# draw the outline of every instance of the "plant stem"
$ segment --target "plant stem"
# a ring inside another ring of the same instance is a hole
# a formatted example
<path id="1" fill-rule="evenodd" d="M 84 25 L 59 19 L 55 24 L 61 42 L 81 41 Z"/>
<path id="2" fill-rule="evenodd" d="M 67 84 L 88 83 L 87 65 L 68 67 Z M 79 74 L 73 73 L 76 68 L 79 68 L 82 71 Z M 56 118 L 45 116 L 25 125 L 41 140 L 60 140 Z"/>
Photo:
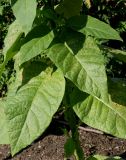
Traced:
<path id="1" fill-rule="evenodd" d="M 69 125 L 71 129 L 71 135 L 73 140 L 75 144 L 75 150 L 74 155 L 76 160 L 84 160 L 85 158 L 84 159 L 84 154 L 80 144 L 79 138 L 78 127 L 76 123 L 76 120 L 74 112 L 72 108 L 70 107 L 66 107 L 67 109 L 65 113 L 65 117 L 68 122 Z"/>

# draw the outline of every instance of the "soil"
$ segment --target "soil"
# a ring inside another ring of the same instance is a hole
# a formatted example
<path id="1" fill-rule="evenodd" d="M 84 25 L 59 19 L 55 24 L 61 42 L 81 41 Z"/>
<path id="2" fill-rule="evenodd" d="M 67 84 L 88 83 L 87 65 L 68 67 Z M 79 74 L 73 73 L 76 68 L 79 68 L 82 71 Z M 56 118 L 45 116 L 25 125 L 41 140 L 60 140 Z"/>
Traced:
<path id="1" fill-rule="evenodd" d="M 63 160 L 64 158 L 64 145 L 67 138 L 64 135 L 61 128 L 66 128 L 67 126 L 62 124 L 62 125 L 58 123 L 52 123 L 49 128 L 44 135 L 34 142 L 29 146 L 19 153 L 12 158 L 10 152 L 10 147 L 7 145 L 0 145 L 0 160 Z M 98 154 L 110 156 L 120 156 L 125 159 L 126 159 L 126 140 L 116 138 L 106 134 L 95 133 L 90 131 L 85 131 L 81 129 L 79 129 L 79 130 L 81 145 L 84 151 L 86 157 L 87 156 L 95 154 Z M 68 160 L 73 160 L 72 158 Z"/>

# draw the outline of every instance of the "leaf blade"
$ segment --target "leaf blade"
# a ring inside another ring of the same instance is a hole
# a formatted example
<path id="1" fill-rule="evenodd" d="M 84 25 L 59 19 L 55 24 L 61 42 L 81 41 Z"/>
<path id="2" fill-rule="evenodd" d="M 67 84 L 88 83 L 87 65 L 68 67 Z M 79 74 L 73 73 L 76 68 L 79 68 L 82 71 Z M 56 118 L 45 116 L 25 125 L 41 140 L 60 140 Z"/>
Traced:
<path id="1" fill-rule="evenodd" d="M 18 0 L 14 5 L 12 9 L 13 9 L 14 14 L 16 18 L 19 22 L 23 29 L 26 35 L 28 33 L 32 26 L 32 24 L 36 15 L 36 9 L 37 5 L 36 0 L 27 0 L 21 1 L 23 0 Z"/>
<path id="2" fill-rule="evenodd" d="M 118 91 L 118 87 L 116 84 L 116 86 L 113 93 L 113 89 L 112 87 L 112 92 L 111 94 L 113 102 L 112 102 L 109 104 L 105 103 L 97 98 L 90 95 L 88 95 L 77 90 L 74 91 L 71 96 L 71 102 L 74 110 L 77 115 L 81 120 L 83 122 L 91 126 L 92 127 L 96 128 L 105 132 L 111 134 L 120 138 L 126 138 L 125 129 L 126 131 L 126 108 L 124 105 L 126 102 L 125 98 L 122 99 L 122 101 L 120 101 L 120 97 L 122 93 L 120 95 L 116 95 L 117 91 L 115 91 L 116 88 Z M 117 100 L 119 100 L 119 104 L 117 104 Z M 125 96 L 125 92 L 124 91 L 123 96 Z M 113 87 L 112 83 L 111 86 Z M 125 90 L 124 88 L 123 90 Z"/>
<path id="3" fill-rule="evenodd" d="M 0 144 L 9 144 L 9 137 L 8 132 L 7 128 L 8 130 L 7 125 L 6 116 L 4 111 L 5 107 L 5 103 L 7 103 L 3 100 L 0 100 Z"/>
<path id="4" fill-rule="evenodd" d="M 111 26 L 104 22 L 91 16 L 81 15 L 79 16 L 75 16 L 70 18 L 67 22 L 67 26 L 75 30 L 77 30 L 82 33 L 85 34 L 93 36 L 99 39 L 107 39 L 118 40 L 123 41 L 122 39 L 116 30 L 111 27 Z"/>
<path id="5" fill-rule="evenodd" d="M 50 123 L 53 115 L 57 110 L 60 104 L 63 97 L 65 85 L 65 82 L 62 73 L 59 71 L 55 71 L 52 75 L 44 73 L 32 79 L 18 91 L 17 95 L 13 98 L 12 102 L 11 98 L 7 100 L 7 104 L 6 113 L 9 123 L 9 128 L 11 149 L 12 155 L 13 155 L 28 145 L 39 136 L 43 133 Z"/>
<path id="6" fill-rule="evenodd" d="M 50 44 L 53 39 L 53 34 L 47 26 L 41 26 L 43 25 L 35 27 L 35 28 L 27 35 L 25 40 L 23 41 L 26 42 L 22 47 L 21 47 L 19 55 L 19 63 L 20 65 L 43 52 L 48 48 Z"/>
<path id="7" fill-rule="evenodd" d="M 23 33 L 23 32 L 22 28 L 18 22 L 19 21 L 14 21 L 9 27 L 9 29 L 6 37 L 4 41 L 5 46 L 3 50 L 4 57 L 4 61 L 0 67 L 0 78 L 1 76 L 3 71 L 5 67 L 5 66 L 9 60 L 11 60 L 18 51 L 21 45 L 21 40 L 20 40 Z"/>
<path id="8" fill-rule="evenodd" d="M 76 55 L 70 50 L 63 44 L 58 44 L 54 45 L 47 51 L 47 55 L 55 64 L 58 67 L 62 70 L 66 78 L 70 79 L 79 89 L 94 96 L 96 96 L 108 102 L 107 87 L 107 80 L 105 71 L 104 62 L 102 55 L 101 56 L 100 51 L 96 46 L 94 42 L 89 36 L 89 39 L 87 39 L 84 46 Z"/>
<path id="9" fill-rule="evenodd" d="M 95 38 L 105 39 L 109 39 L 118 40 L 122 41 L 122 40 L 117 31 L 115 30 L 107 24 L 93 17 L 89 16 L 88 15 L 87 23 L 85 27 L 86 28 L 84 28 L 80 30 L 81 33 L 85 32 L 90 35 L 97 37 Z"/>

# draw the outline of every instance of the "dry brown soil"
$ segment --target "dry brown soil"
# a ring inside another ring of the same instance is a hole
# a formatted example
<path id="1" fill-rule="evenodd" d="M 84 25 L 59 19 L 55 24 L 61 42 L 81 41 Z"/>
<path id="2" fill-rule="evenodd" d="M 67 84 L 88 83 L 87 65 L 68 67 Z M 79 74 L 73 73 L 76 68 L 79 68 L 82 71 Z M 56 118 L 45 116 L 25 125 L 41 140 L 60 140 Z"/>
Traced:
<path id="1" fill-rule="evenodd" d="M 60 134 L 60 128 L 58 124 L 52 124 L 51 126 L 44 135 L 37 140 L 28 147 L 22 151 L 12 158 L 10 154 L 10 150 L 9 146 L 5 145 L 1 145 L 0 148 L 0 160 L 63 160 L 64 158 L 64 144 L 66 140 L 66 137 L 62 134 Z M 99 134 L 87 131 L 79 130 L 80 136 L 80 141 L 86 156 L 93 155 L 91 154 L 111 155 L 115 156 L 116 155 L 122 156 L 125 160 L 126 158 L 126 140 L 116 138 L 109 135 L 103 134 Z M 73 160 L 72 158 L 69 160 Z"/>

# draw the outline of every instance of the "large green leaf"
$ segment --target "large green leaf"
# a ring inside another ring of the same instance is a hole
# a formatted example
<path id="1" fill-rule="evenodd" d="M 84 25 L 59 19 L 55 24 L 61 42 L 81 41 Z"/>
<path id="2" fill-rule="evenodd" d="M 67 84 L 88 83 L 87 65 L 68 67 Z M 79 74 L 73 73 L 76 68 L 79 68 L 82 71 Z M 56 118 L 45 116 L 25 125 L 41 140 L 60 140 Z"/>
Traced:
<path id="1" fill-rule="evenodd" d="M 27 84 L 20 88 L 16 95 L 13 98 L 11 97 L 7 99 L 6 113 L 8 121 L 9 133 L 11 148 L 12 155 L 16 154 L 19 151 L 23 148 L 32 143 L 36 138 L 42 134 L 49 125 L 52 119 L 52 117 L 57 110 L 60 104 L 64 94 L 65 87 L 65 83 L 64 78 L 61 71 L 58 71 L 52 72 L 48 69 L 37 76 L 31 79 Z"/>
<path id="2" fill-rule="evenodd" d="M 75 51 L 68 47 L 72 47 L 67 45 L 66 46 L 63 44 L 62 43 L 53 45 L 48 51 L 47 54 L 50 59 L 56 64 L 56 66 L 62 70 L 65 76 L 66 77 L 72 81 L 79 89 L 92 95 L 98 97 L 96 98 L 100 98 L 105 101 L 108 102 L 107 88 L 107 81 L 104 64 L 104 59 L 100 52 L 100 50 L 97 46 L 92 38 L 88 37 L 85 41 L 84 46 L 83 48 L 79 50 L 77 54 L 75 54 L 71 51 Z"/>
<path id="3" fill-rule="evenodd" d="M 21 45 L 21 40 L 20 40 L 23 33 L 22 27 L 20 25 L 17 20 L 13 22 L 10 26 L 8 30 L 7 36 L 6 37 L 4 41 L 5 46 L 3 50 L 4 57 L 4 61 L 2 65 L 0 67 L 0 78 L 3 71 L 5 66 L 10 59 L 13 58 L 13 57 L 18 51 Z"/>
<path id="4" fill-rule="evenodd" d="M 91 35 L 97 38 L 102 39 L 110 39 L 119 40 L 123 41 L 122 40 L 117 31 L 115 30 L 109 25 L 93 17 L 89 16 L 85 16 L 81 15 L 82 16 L 76 16 L 72 17 L 68 20 L 67 25 L 72 28 L 79 31 L 80 32 L 86 34 Z"/>
<path id="5" fill-rule="evenodd" d="M 6 116 L 4 112 L 5 103 L 7 103 L 5 101 L 1 99 L 0 102 L 0 144 L 9 144 L 9 138 L 7 129 L 7 125 Z"/>
<path id="6" fill-rule="evenodd" d="M 36 0 L 17 0 L 14 5 L 12 9 L 13 9 L 14 14 L 16 18 L 19 22 L 22 27 L 24 32 L 27 34 L 32 27 L 32 25 L 36 15 L 36 10 L 37 4 Z"/>
<path id="7" fill-rule="evenodd" d="M 71 103 L 75 112 L 81 120 L 83 122 L 93 127 L 101 130 L 118 137 L 122 138 L 126 138 L 126 93 L 126 82 L 124 83 L 123 81 L 122 85 L 116 85 L 118 84 L 114 82 L 114 83 L 111 82 L 110 88 L 111 86 L 110 92 L 112 99 L 113 102 L 111 104 L 107 104 L 92 96 L 87 94 L 83 93 L 76 89 L 72 94 L 71 97 Z M 124 92 L 120 94 L 118 91 L 121 89 L 123 89 L 120 91 Z M 120 97 L 122 98 L 120 101 Z"/>
<path id="8" fill-rule="evenodd" d="M 28 35 L 25 40 L 25 42 L 23 46 L 21 47 L 19 57 L 19 63 L 20 65 L 25 62 L 38 55 L 46 50 L 50 44 L 53 39 L 53 34 L 49 29 L 47 26 L 38 26 L 34 28 Z"/>
<path id="9" fill-rule="evenodd" d="M 83 1 L 81 0 L 64 0 L 57 6 L 56 11 L 57 13 L 65 15 L 63 16 L 67 18 L 77 15 L 81 14 L 80 13 L 81 8 L 82 4 Z"/>

